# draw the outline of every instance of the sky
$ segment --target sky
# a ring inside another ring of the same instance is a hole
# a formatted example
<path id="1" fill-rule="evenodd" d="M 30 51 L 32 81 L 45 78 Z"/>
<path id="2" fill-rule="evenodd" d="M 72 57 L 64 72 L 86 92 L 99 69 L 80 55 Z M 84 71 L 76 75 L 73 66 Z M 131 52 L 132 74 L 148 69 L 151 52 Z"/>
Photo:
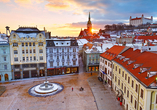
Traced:
<path id="1" fill-rule="evenodd" d="M 47 31 L 50 31 L 52 36 L 69 36 L 76 37 L 78 36 L 81 29 L 86 29 L 86 25 L 88 20 L 89 11 L 90 12 L 92 25 L 93 25 L 94 32 L 96 32 L 100 29 L 104 29 L 104 25 L 111 24 L 124 23 L 128 24 L 130 16 L 135 17 L 141 17 L 142 14 L 144 14 L 144 17 L 151 18 L 149 17 L 153 16 L 153 22 L 157 22 L 157 10 L 156 6 L 157 2 L 156 0 L 0 0 L 0 32 L 2 33 L 6 33 L 6 31 L 5 27 L 8 26 L 10 27 L 10 30 L 15 30 L 19 28 L 19 26 L 37 27 L 39 30 L 43 30 L 45 26 Z"/>

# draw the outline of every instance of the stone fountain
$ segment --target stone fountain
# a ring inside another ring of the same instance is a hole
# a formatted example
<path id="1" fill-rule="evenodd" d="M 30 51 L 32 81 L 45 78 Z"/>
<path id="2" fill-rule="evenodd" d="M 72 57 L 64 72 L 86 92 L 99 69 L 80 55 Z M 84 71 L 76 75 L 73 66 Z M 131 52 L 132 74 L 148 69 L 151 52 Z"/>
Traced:
<path id="1" fill-rule="evenodd" d="M 49 81 L 47 81 L 47 69 L 45 72 L 45 79 L 44 83 L 36 85 L 29 89 L 29 91 L 28 91 L 30 95 L 38 97 L 44 97 L 48 96 L 53 95 L 62 91 L 64 87 L 61 85 L 57 83 L 49 83 Z"/>

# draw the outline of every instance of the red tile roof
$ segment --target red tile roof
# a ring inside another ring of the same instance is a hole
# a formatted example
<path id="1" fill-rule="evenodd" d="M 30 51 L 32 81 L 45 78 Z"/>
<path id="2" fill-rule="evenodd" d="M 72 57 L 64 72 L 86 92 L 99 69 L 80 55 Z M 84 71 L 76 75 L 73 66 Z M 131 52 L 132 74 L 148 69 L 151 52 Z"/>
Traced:
<path id="1" fill-rule="evenodd" d="M 121 46 L 115 45 L 103 53 L 101 54 L 100 55 L 100 56 L 109 60 L 111 60 L 115 58 L 119 53 L 120 55 L 120 53 L 125 47 L 126 46 Z"/>
<path id="2" fill-rule="evenodd" d="M 157 41 L 157 36 L 135 36 L 134 40 L 135 39 L 139 39 L 148 40 L 148 39 L 152 40 L 156 39 Z"/>
<path id="3" fill-rule="evenodd" d="M 129 64 L 128 65 L 128 61 L 123 62 L 125 61 L 123 60 L 119 60 L 119 58 L 112 59 L 121 65 L 131 73 L 132 73 L 132 75 L 138 79 L 146 86 L 148 86 L 154 82 L 156 77 L 157 77 L 157 75 L 151 76 L 153 77 L 146 78 L 147 76 L 147 71 L 145 71 L 145 72 L 139 74 L 140 70 L 140 68 L 149 68 L 148 72 L 149 71 L 150 72 L 157 72 L 157 66 L 156 68 L 157 62 L 157 54 L 149 52 L 142 52 L 141 54 L 141 51 L 137 49 L 138 50 L 133 51 L 133 48 L 131 48 L 127 50 L 120 55 L 124 56 L 125 58 L 129 58 L 129 62 L 130 60 L 134 61 L 133 63 Z M 135 68 L 137 69 L 132 69 L 134 68 L 134 64 L 142 64 L 142 66 Z"/>
<path id="4" fill-rule="evenodd" d="M 87 43 L 82 46 L 84 47 L 88 46 L 90 50 L 93 46 L 93 44 Z"/>

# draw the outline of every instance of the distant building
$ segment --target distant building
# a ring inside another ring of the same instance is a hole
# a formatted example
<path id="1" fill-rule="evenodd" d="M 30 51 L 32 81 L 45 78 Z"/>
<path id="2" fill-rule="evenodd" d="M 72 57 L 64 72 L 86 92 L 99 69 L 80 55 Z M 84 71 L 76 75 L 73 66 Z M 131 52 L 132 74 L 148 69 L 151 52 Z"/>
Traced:
<path id="1" fill-rule="evenodd" d="M 138 26 L 139 25 L 150 23 L 150 24 L 153 23 L 153 16 L 150 17 L 152 18 L 145 18 L 143 14 L 142 15 L 142 16 L 138 18 L 139 17 L 133 18 L 130 16 L 129 23 L 130 21 L 130 25 Z"/>
<path id="2" fill-rule="evenodd" d="M 11 69 L 10 54 L 10 47 L 7 39 L 4 39 L 4 35 L 2 39 L 0 36 L 0 82 L 3 81 L 1 82 L 6 81 L 8 81 L 12 79 Z"/>
<path id="3" fill-rule="evenodd" d="M 83 37 L 86 36 L 92 36 L 92 23 L 90 19 L 90 14 L 89 12 L 89 16 L 87 24 L 87 29 L 82 30 L 82 27 L 80 33 L 78 37 L 78 39 Z"/>
<path id="4" fill-rule="evenodd" d="M 11 33 L 9 40 L 10 47 L 11 63 L 12 78 L 14 79 L 18 79 L 27 78 L 44 76 L 45 75 L 46 67 L 46 44 L 45 31 L 41 31 L 39 30 L 35 27 L 20 27 L 16 30 L 12 30 Z"/>
<path id="5" fill-rule="evenodd" d="M 77 40 L 73 39 L 75 40 L 68 38 L 51 38 L 53 39 L 48 39 L 46 40 L 47 44 L 46 42 L 47 65 L 47 69 L 48 73 L 47 74 L 48 76 L 55 75 L 65 74 L 74 73 L 78 73 L 79 71 L 79 59 L 78 55 L 79 49 L 78 45 Z"/>
<path id="6" fill-rule="evenodd" d="M 83 49 L 83 62 L 85 66 L 85 70 L 88 72 L 98 72 L 99 70 L 99 56 L 102 52 L 102 48 L 100 44 L 100 46 L 91 44 L 92 43 L 86 43 L 88 44 L 84 44 Z"/>
<path id="7" fill-rule="evenodd" d="M 85 44 L 89 42 L 85 39 L 78 39 L 77 41 L 79 48 L 79 55 L 82 55 L 82 51 L 84 43 Z"/>

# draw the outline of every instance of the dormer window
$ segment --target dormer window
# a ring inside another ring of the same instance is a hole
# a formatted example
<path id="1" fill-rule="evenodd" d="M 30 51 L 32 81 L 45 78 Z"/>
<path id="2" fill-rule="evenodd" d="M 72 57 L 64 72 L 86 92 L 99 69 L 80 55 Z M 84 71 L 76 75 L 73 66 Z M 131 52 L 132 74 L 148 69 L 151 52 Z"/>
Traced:
<path id="1" fill-rule="evenodd" d="M 121 56 L 120 59 L 121 60 L 125 58 L 125 56 Z"/>
<path id="2" fill-rule="evenodd" d="M 123 61 L 124 62 L 130 59 L 128 58 L 124 58 Z"/>
<path id="3" fill-rule="evenodd" d="M 144 64 L 134 64 L 134 69 L 135 69 L 143 65 Z"/>
<path id="4" fill-rule="evenodd" d="M 140 73 L 146 72 L 146 71 L 150 70 L 150 67 L 146 67 L 144 68 L 140 68 Z"/>
<path id="5" fill-rule="evenodd" d="M 117 55 L 117 58 L 119 58 L 123 55 Z"/>
<path id="6" fill-rule="evenodd" d="M 128 65 L 133 63 L 134 62 L 136 61 L 130 60 L 128 62 Z"/>

